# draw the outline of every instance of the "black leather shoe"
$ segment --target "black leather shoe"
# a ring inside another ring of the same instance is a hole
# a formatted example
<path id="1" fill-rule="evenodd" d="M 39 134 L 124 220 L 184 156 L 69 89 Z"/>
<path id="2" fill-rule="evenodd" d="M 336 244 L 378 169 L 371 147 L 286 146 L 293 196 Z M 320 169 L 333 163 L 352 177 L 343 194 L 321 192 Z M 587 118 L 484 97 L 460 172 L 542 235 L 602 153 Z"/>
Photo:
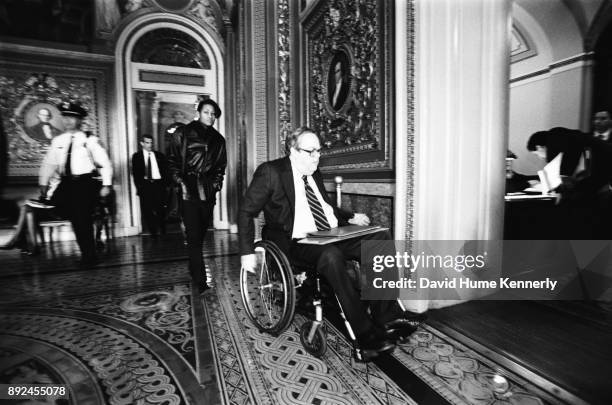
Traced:
<path id="1" fill-rule="evenodd" d="M 211 288 L 207 283 L 203 283 L 198 286 L 198 293 L 201 294 L 202 294 L 207 291 Z"/>
<path id="2" fill-rule="evenodd" d="M 418 324 L 416 325 L 412 322 L 406 319 L 401 318 L 385 323 L 385 337 L 391 341 L 396 341 L 403 342 L 407 341 L 410 336 L 418 329 Z"/>
<path id="3" fill-rule="evenodd" d="M 392 352 L 395 348 L 395 344 L 387 339 L 386 340 L 385 333 L 377 329 L 375 329 L 357 338 L 362 355 L 366 361 L 381 354 Z"/>
<path id="4" fill-rule="evenodd" d="M 401 314 L 401 316 L 384 324 L 386 336 L 389 340 L 403 342 L 407 340 L 411 334 L 417 330 L 420 324 L 426 320 L 426 315 L 423 313 L 414 313 L 406 311 Z"/>

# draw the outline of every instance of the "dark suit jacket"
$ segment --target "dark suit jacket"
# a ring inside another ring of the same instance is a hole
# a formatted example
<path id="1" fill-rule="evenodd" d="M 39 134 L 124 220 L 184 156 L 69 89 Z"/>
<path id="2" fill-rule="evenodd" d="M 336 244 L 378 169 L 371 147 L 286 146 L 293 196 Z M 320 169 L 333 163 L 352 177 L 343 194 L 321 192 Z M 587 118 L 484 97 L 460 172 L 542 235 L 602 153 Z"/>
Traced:
<path id="1" fill-rule="evenodd" d="M 41 143 L 50 143 L 53 137 L 54 137 L 62 133 L 59 129 L 50 124 L 49 124 L 52 136 L 52 138 L 50 139 L 46 137 L 43 128 L 44 123 L 40 122 L 39 123 L 30 127 L 26 128 L 28 135 L 33 139 Z"/>
<path id="2" fill-rule="evenodd" d="M 144 183 L 146 172 L 145 164 L 142 150 L 141 150 L 132 155 L 132 173 L 134 182 L 137 190 L 137 194 L 140 195 L 143 183 Z M 153 151 L 156 159 L 163 184 L 167 184 L 169 178 L 168 174 L 168 170 L 166 158 L 162 153 L 157 151 Z"/>
<path id="3" fill-rule="evenodd" d="M 286 157 L 264 163 L 257 168 L 250 185 L 244 197 L 240 208 L 238 221 L 239 229 L 240 253 L 242 255 L 253 253 L 254 235 L 254 228 L 253 219 L 263 210 L 266 223 L 263 230 L 263 236 L 277 244 L 284 252 L 288 254 L 292 234 L 295 215 L 295 195 L 293 174 L 290 159 Z M 329 197 L 324 187 L 322 174 L 318 170 L 312 175 L 324 200 L 333 207 L 340 226 L 348 224 L 348 219 L 353 218 L 353 213 L 336 207 Z"/>

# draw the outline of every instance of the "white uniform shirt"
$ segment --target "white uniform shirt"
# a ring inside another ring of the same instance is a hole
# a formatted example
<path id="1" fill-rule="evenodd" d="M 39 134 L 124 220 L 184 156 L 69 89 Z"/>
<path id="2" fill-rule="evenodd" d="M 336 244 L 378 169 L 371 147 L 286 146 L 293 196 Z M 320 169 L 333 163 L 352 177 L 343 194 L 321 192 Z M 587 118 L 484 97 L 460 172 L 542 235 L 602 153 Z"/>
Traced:
<path id="1" fill-rule="evenodd" d="M 150 157 L 151 171 L 152 180 L 157 180 L 161 179 L 161 177 L 156 159 L 155 154 L 152 152 L 148 152 L 144 150 L 143 149 L 143 154 L 145 173 L 145 178 L 147 174 L 147 155 Z"/>
<path id="2" fill-rule="evenodd" d="M 68 150 L 72 141 L 71 160 L 71 171 L 72 175 L 80 175 L 93 172 L 97 167 L 102 178 L 102 184 L 109 187 L 112 183 L 112 166 L 108 156 L 104 149 L 99 143 L 98 137 L 92 136 L 87 137 L 81 130 L 73 133 L 64 133 L 55 137 L 53 139 L 41 166 L 39 178 L 39 184 L 44 186 L 48 185 L 51 177 L 64 174 Z"/>
<path id="3" fill-rule="evenodd" d="M 315 223 L 313 215 L 307 200 L 304 182 L 302 179 L 302 174 L 298 173 L 293 164 L 292 166 L 295 194 L 295 215 L 292 236 L 293 239 L 306 237 L 308 232 L 315 232 L 318 230 Z M 312 176 L 307 176 L 307 180 L 323 209 L 328 222 L 331 228 L 336 228 L 338 225 L 338 221 L 334 213 L 333 207 L 328 204 L 324 201 L 317 185 Z"/>

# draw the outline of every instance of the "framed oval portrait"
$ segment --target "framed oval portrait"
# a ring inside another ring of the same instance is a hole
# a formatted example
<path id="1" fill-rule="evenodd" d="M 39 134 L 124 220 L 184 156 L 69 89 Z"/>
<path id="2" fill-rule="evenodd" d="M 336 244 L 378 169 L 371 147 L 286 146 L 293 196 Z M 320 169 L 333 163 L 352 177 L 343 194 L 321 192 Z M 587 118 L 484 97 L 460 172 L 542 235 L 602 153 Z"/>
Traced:
<path id="1" fill-rule="evenodd" d="M 23 118 L 24 122 L 24 128 L 27 135 L 33 140 L 42 145 L 49 145 L 52 139 L 63 132 L 63 123 L 60 112 L 57 107 L 53 104 L 45 102 L 39 102 L 30 106 L 26 111 Z"/>
<path id="2" fill-rule="evenodd" d="M 352 92 L 351 89 L 352 82 L 351 69 L 351 58 L 349 52 L 345 49 L 339 49 L 332 53 L 328 65 L 327 88 L 327 100 L 329 108 L 335 113 L 341 112 L 350 102 Z"/>

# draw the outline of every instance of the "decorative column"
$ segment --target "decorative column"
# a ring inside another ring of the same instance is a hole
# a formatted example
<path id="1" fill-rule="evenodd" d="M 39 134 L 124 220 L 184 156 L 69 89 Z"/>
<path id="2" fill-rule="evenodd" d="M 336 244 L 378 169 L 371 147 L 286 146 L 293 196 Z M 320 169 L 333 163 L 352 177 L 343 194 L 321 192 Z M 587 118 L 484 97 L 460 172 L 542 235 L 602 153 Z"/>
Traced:
<path id="1" fill-rule="evenodd" d="M 155 93 L 154 94 L 151 101 L 151 121 L 152 127 L 150 132 L 153 138 L 154 144 L 154 148 L 157 150 L 164 150 L 161 146 L 164 141 L 159 139 L 159 128 L 158 124 L 159 120 L 159 112 L 160 102 L 161 98 Z"/>
<path id="2" fill-rule="evenodd" d="M 505 178 L 504 171 L 507 141 L 509 86 L 509 44 L 511 21 L 511 0 L 424 0 L 415 2 L 415 109 L 413 226 L 411 234 L 413 240 L 497 240 L 503 238 L 503 223 Z M 409 309 L 420 311 L 430 307 L 444 306 L 455 302 L 441 301 L 424 293 L 422 301 L 406 301 Z M 406 119 L 397 113 L 398 120 Z M 483 242 L 483 250 L 488 246 L 487 242 Z M 406 180 L 399 177 L 398 184 Z M 398 176 L 404 175 L 398 169 Z"/>
<path id="3" fill-rule="evenodd" d="M 511 0 L 474 0 L 458 2 L 454 0 L 416 1 L 416 73 L 415 204 L 414 237 L 421 240 L 434 239 L 501 239 L 503 226 L 504 169 L 507 141 L 509 86 L 509 36 L 511 24 Z"/>

